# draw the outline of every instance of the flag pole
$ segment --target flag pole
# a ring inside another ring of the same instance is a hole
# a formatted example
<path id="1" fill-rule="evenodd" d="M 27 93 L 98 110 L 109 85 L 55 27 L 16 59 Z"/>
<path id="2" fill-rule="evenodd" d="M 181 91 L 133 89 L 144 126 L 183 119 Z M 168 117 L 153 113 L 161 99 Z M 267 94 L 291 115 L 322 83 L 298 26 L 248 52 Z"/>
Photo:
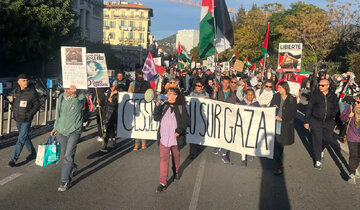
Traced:
<path id="1" fill-rule="evenodd" d="M 216 58 L 216 26 L 215 11 L 215 0 L 212 0 L 213 9 L 214 29 L 214 58 L 215 68 L 214 72 L 216 72 L 217 61 Z"/>

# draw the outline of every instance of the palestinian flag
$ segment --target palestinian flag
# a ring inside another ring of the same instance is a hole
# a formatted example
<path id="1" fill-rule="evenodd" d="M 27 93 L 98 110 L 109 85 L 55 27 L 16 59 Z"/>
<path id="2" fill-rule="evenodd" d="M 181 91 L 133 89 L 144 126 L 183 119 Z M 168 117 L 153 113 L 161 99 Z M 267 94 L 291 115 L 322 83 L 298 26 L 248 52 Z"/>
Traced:
<path id="1" fill-rule="evenodd" d="M 248 61 L 247 57 L 246 57 L 243 62 L 244 62 L 245 65 L 250 68 L 252 66 L 250 62 Z"/>
<path id="2" fill-rule="evenodd" d="M 215 46 L 214 48 L 213 42 L 215 37 L 214 28 L 214 9 L 213 0 L 202 0 L 201 14 L 200 19 L 200 29 L 199 46 L 199 50 L 200 58 L 203 59 L 212 55 L 214 55 L 215 51 Z"/>
<path id="3" fill-rule="evenodd" d="M 230 60 L 232 60 L 232 59 L 237 57 L 238 53 L 238 51 L 236 51 L 232 56 Z"/>
<path id="4" fill-rule="evenodd" d="M 195 61 L 192 55 L 191 57 L 191 62 L 194 62 Z"/>
<path id="5" fill-rule="evenodd" d="M 191 63 L 191 60 L 187 53 L 182 49 L 180 42 L 178 44 L 178 55 L 179 59 L 183 60 L 183 61 Z"/>
<path id="6" fill-rule="evenodd" d="M 234 34 L 233 30 L 232 25 L 225 0 L 215 0 L 215 5 L 216 3 L 214 14 L 215 12 L 216 30 L 216 37 L 215 46 L 217 53 L 220 53 L 230 48 L 234 45 Z"/>
<path id="7" fill-rule="evenodd" d="M 263 67 L 264 63 L 264 59 L 262 57 L 260 61 L 260 66 Z"/>
<path id="8" fill-rule="evenodd" d="M 269 40 L 269 34 L 270 24 L 268 23 L 267 27 L 267 31 L 262 45 L 261 54 L 260 56 L 253 60 L 253 63 L 259 60 L 264 57 L 268 50 Z"/>
<path id="9" fill-rule="evenodd" d="M 233 32 L 232 25 L 226 4 L 224 0 L 202 0 L 200 23 L 199 51 L 200 56 L 201 60 L 216 53 L 214 52 L 220 53 L 230 48 L 234 43 L 234 36 Z M 216 34 L 215 47 L 214 44 L 215 34 L 214 18 L 216 22 Z"/>

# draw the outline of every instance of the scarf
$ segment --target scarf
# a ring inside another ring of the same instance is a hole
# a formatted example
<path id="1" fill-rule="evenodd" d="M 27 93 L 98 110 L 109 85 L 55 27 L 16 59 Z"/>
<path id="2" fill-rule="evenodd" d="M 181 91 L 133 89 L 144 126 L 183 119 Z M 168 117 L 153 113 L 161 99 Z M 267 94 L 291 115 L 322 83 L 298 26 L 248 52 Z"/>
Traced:
<path id="1" fill-rule="evenodd" d="M 356 128 L 359 128 L 360 122 L 360 108 L 356 108 L 355 106 L 354 110 L 355 114 L 355 124 Z"/>
<path id="2" fill-rule="evenodd" d="M 68 96 L 67 94 L 66 96 L 66 92 L 63 96 L 66 101 L 70 101 L 73 97 L 74 98 L 72 95 Z"/>

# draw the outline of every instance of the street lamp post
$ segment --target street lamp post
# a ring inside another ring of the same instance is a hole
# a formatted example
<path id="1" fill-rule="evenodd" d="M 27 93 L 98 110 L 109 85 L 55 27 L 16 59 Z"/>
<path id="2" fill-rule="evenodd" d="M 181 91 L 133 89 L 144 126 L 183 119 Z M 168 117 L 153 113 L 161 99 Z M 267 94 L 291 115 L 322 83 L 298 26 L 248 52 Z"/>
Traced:
<path id="1" fill-rule="evenodd" d="M 313 77 L 313 86 L 311 91 L 314 91 L 316 86 L 316 76 L 318 73 L 318 68 L 317 70 L 318 62 L 317 55 L 315 50 L 314 48 L 307 39 L 303 36 L 301 37 L 305 40 L 306 44 L 310 46 L 313 51 L 316 61 L 315 66 L 315 71 Z"/>

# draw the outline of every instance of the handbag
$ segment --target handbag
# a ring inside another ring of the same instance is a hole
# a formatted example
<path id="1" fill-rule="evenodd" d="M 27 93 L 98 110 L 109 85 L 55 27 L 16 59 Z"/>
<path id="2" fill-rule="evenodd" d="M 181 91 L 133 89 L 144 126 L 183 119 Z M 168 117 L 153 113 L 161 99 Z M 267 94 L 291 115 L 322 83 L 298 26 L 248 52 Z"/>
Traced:
<path id="1" fill-rule="evenodd" d="M 52 136 L 50 136 L 47 142 L 43 144 L 38 145 L 38 150 L 36 159 L 35 163 L 40 166 L 43 167 L 44 167 L 52 163 L 54 163 L 58 164 L 60 155 L 60 146 L 57 140 L 55 135 L 54 140 L 53 140 Z"/>

